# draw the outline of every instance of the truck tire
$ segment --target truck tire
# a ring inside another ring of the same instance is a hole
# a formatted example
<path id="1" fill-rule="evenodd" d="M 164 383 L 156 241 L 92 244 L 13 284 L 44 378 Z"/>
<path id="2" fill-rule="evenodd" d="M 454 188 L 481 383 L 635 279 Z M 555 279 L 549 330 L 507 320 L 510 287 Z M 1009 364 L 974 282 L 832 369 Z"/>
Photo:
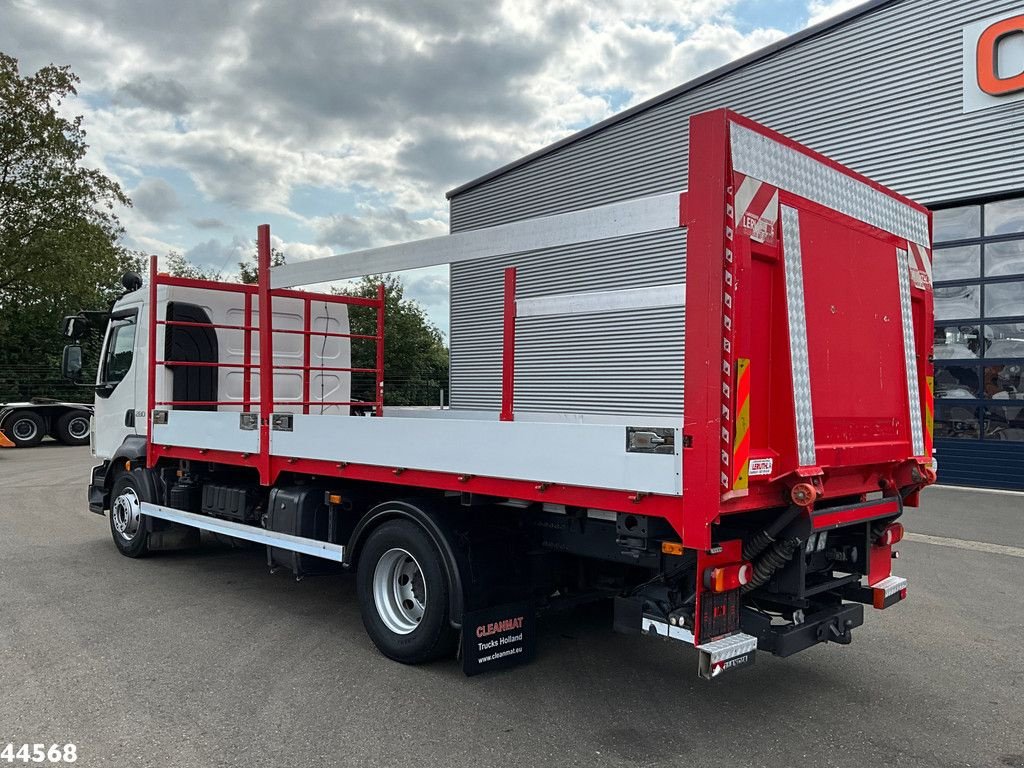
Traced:
<path id="1" fill-rule="evenodd" d="M 115 545 L 122 555 L 133 558 L 143 557 L 149 553 L 149 539 L 146 516 L 140 513 L 140 503 L 151 499 L 149 478 L 144 477 L 145 470 L 120 473 L 116 478 L 111 491 L 110 514 L 110 529 Z"/>
<path id="2" fill-rule="evenodd" d="M 17 447 L 29 447 L 37 445 L 43 438 L 45 434 L 45 423 L 42 417 L 32 411 L 25 410 L 15 412 L 8 421 L 8 425 L 5 431 Z"/>
<path id="3" fill-rule="evenodd" d="M 357 571 L 357 590 L 363 622 L 369 636 L 380 652 L 393 660 L 407 664 L 419 664 L 454 653 L 457 635 L 449 622 L 449 598 L 450 586 L 441 554 L 421 527 L 407 520 L 393 520 L 382 524 L 371 532 L 359 556 Z"/>
<path id="4" fill-rule="evenodd" d="M 90 417 L 87 411 L 73 410 L 65 413 L 57 420 L 55 431 L 55 437 L 61 442 L 67 445 L 84 445 L 89 443 L 90 423 Z"/>

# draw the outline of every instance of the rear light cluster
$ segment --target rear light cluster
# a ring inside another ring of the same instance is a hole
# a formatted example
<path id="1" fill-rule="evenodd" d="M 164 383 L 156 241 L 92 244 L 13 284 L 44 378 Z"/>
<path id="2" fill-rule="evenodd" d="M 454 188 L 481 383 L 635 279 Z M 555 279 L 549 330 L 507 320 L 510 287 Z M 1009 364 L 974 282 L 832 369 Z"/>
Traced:
<path id="1" fill-rule="evenodd" d="M 748 562 L 717 567 L 706 570 L 704 575 L 705 587 L 713 592 L 719 593 L 731 591 L 747 584 L 752 580 L 754 572 L 752 564 Z"/>
<path id="2" fill-rule="evenodd" d="M 898 522 L 894 522 L 887 526 L 878 537 L 876 543 L 879 546 L 891 546 L 896 544 L 903 539 L 905 532 L 904 526 Z"/>
<path id="3" fill-rule="evenodd" d="M 897 602 L 901 601 L 907 597 L 907 579 L 900 577 L 890 576 L 872 586 L 872 603 L 874 608 L 879 609 L 883 609 Z"/>

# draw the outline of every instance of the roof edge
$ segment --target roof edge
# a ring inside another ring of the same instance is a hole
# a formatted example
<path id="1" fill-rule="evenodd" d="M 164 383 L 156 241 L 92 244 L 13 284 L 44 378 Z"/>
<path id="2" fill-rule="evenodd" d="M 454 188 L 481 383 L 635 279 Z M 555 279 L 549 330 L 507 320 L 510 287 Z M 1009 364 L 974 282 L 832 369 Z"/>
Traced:
<path id="1" fill-rule="evenodd" d="M 804 29 L 649 99 L 522 157 L 510 162 L 446 192 L 445 197 L 449 200 L 458 195 L 506 173 L 618 123 L 670 100 L 684 93 L 689 92 L 784 50 L 794 46 L 899 0 L 868 0 L 836 16 Z"/>

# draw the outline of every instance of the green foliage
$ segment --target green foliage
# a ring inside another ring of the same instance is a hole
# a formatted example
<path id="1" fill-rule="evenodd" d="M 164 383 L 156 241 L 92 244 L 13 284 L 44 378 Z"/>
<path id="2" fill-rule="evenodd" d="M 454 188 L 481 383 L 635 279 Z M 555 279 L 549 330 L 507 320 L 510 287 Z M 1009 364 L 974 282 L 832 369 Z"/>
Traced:
<path id="1" fill-rule="evenodd" d="M 22 78 L 16 59 L 0 52 L 0 402 L 46 396 L 91 402 L 92 390 L 72 387 L 60 378 L 59 363 L 64 340 L 59 331 L 61 317 L 82 310 L 105 310 L 123 292 L 119 279 L 126 270 L 145 274 L 145 258 L 120 246 L 121 227 L 114 209 L 131 203 L 115 181 L 83 164 L 87 148 L 81 116 L 66 119 L 57 111 L 64 100 L 76 94 L 77 77 L 66 67 L 49 66 Z M 386 288 L 386 401 L 393 405 L 435 404 L 440 390 L 447 388 L 448 354 L 441 334 L 417 303 L 404 297 L 401 281 L 395 276 L 370 276 L 344 291 L 352 295 L 374 297 L 381 282 Z M 170 253 L 164 268 L 178 276 L 221 280 L 221 273 L 192 266 L 181 254 Z M 354 307 L 350 310 L 353 333 L 376 334 L 376 314 L 368 308 Z M 375 368 L 375 344 L 369 340 L 353 340 L 354 367 Z M 356 399 L 374 400 L 373 376 L 354 375 L 353 394 Z M 99 339 L 85 339 L 86 377 L 98 361 Z M 239 280 L 250 284 L 256 282 L 255 254 L 239 264 Z M 274 249 L 271 264 L 283 265 L 285 255 Z"/>
<path id="2" fill-rule="evenodd" d="M 122 231 L 114 207 L 131 203 L 116 183 L 98 170 L 83 166 L 87 146 L 81 116 L 69 119 L 59 115 L 58 106 L 74 93 L 78 78 L 66 67 L 46 66 L 33 75 L 21 77 L 16 59 L 0 52 L 0 402 L 42 395 L 91 401 L 92 391 L 72 388 L 59 378 L 59 358 L 63 341 L 58 329 L 61 316 L 83 309 L 105 309 L 122 291 L 118 282 L 123 271 L 140 269 L 140 259 L 117 244 Z"/>
<path id="3" fill-rule="evenodd" d="M 167 254 L 164 262 L 160 268 L 161 273 L 165 271 L 173 276 L 193 279 L 221 281 L 221 272 L 204 269 L 191 263 L 180 253 L 172 251 Z"/>
<path id="4" fill-rule="evenodd" d="M 246 260 L 238 262 L 239 272 L 238 276 L 230 275 L 225 276 L 220 270 L 204 269 L 189 262 L 182 254 L 173 251 L 168 253 L 162 268 L 173 276 L 197 279 L 219 281 L 235 281 L 247 284 L 255 284 L 257 280 L 257 253 L 255 249 Z M 271 266 L 279 266 L 285 264 L 285 255 L 275 247 L 271 249 Z"/>
<path id="5" fill-rule="evenodd" d="M 440 390 L 448 388 L 448 353 L 441 332 L 430 322 L 419 303 L 404 297 L 404 288 L 400 279 L 393 275 L 373 275 L 364 277 L 353 285 L 337 292 L 344 295 L 376 299 L 379 284 L 385 287 L 385 352 L 384 356 L 385 402 L 389 405 L 434 405 L 438 403 Z M 376 310 L 371 307 L 351 306 L 349 312 L 352 334 L 376 335 Z M 376 345 L 374 341 L 355 339 L 352 345 L 352 366 L 356 368 L 376 368 Z M 374 401 L 374 376 L 370 374 L 353 374 L 353 400 Z"/>
<path id="6" fill-rule="evenodd" d="M 239 262 L 239 281 L 246 284 L 253 284 L 257 283 L 257 252 L 253 251 L 248 260 Z M 281 266 L 285 264 L 285 255 L 278 249 L 271 247 L 271 267 Z"/>

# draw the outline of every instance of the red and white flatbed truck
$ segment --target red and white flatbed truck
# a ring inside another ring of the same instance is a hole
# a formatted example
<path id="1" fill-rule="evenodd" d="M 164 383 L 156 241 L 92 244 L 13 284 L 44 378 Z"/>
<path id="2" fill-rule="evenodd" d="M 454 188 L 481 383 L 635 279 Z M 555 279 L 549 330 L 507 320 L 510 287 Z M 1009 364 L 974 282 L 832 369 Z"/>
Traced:
<path id="1" fill-rule="evenodd" d="M 258 284 L 247 285 L 184 279 L 158 273 L 153 258 L 148 285 L 121 297 L 110 314 L 97 388 L 90 509 L 108 514 L 114 543 L 128 558 L 198 539 L 198 529 L 267 545 L 269 563 L 304 575 L 330 566 L 355 569 L 363 624 L 379 650 L 397 662 L 416 663 L 460 653 L 472 672 L 528 658 L 538 610 L 613 597 L 615 629 L 654 635 L 697 649 L 699 673 L 708 678 L 753 661 L 757 649 L 784 657 L 821 642 L 849 643 L 866 605 L 883 610 L 906 597 L 906 580 L 892 573 L 893 546 L 904 534 L 897 520 L 935 477 L 932 467 L 932 303 L 929 210 L 760 125 L 725 109 L 691 117 L 689 183 L 682 191 L 271 269 L 268 226 L 258 229 Z M 373 273 L 500 256 L 505 259 L 500 412 L 406 409 L 384 406 L 383 350 L 388 341 L 382 301 L 304 292 L 295 287 Z M 525 318 L 544 317 L 555 324 L 579 313 L 676 307 L 685 321 L 685 393 L 682 414 L 652 423 L 629 416 L 537 413 L 516 409 L 516 326 Z M 678 227 L 687 229 L 687 262 L 676 283 L 625 290 L 517 298 L 516 254 Z M 356 337 L 377 347 L 376 391 L 371 403 L 350 398 L 350 345 Z M 350 333 L 348 307 L 376 314 L 376 333 Z M 69 378 L 80 369 L 80 349 L 71 344 L 64 355 Z M 65 321 L 73 336 L 81 318 Z"/>

